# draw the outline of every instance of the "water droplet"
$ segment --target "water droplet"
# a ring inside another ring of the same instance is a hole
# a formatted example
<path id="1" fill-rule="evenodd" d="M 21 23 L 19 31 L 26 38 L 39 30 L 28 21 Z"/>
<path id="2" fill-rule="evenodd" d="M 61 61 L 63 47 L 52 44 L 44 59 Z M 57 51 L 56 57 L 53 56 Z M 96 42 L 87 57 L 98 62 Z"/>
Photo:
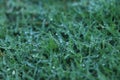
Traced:
<path id="1" fill-rule="evenodd" d="M 15 70 L 13 70 L 12 73 L 12 75 L 15 75 Z"/>
<path id="2" fill-rule="evenodd" d="M 53 21 L 53 18 L 50 18 L 50 21 Z"/>
<path id="3" fill-rule="evenodd" d="M 8 68 L 7 71 L 10 71 L 10 68 Z"/>
<path id="4" fill-rule="evenodd" d="M 96 58 L 100 57 L 98 56 L 100 55 L 96 55 Z"/>
<path id="5" fill-rule="evenodd" d="M 105 55 L 104 57 L 103 55 L 103 59 L 106 59 Z"/>
<path id="6" fill-rule="evenodd" d="M 66 45 L 69 45 L 69 42 L 66 42 Z"/>
<path id="7" fill-rule="evenodd" d="M 85 64 L 82 64 L 82 67 L 85 67 Z"/>
<path id="8" fill-rule="evenodd" d="M 64 24 L 59 25 L 62 27 L 64 27 Z"/>
<path id="9" fill-rule="evenodd" d="M 102 65 L 103 66 L 105 66 L 104 62 Z"/>
<path id="10" fill-rule="evenodd" d="M 58 36 L 57 32 L 55 35 Z"/>
<path id="11" fill-rule="evenodd" d="M 54 69 L 55 69 L 55 66 L 51 67 Z"/>

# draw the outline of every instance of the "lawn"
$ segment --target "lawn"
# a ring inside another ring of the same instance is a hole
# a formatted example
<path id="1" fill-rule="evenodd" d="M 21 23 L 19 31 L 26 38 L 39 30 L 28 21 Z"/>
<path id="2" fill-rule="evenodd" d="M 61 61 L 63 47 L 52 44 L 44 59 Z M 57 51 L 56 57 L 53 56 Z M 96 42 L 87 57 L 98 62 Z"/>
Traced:
<path id="1" fill-rule="evenodd" d="M 0 80 L 120 80 L 120 0 L 0 0 Z"/>

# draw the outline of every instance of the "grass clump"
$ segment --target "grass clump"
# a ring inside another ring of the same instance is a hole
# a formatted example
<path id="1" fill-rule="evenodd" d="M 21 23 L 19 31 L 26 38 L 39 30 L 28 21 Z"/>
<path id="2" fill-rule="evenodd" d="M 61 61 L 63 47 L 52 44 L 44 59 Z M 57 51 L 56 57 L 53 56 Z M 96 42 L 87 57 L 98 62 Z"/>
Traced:
<path id="1" fill-rule="evenodd" d="M 1 10 L 0 11 L 0 79 L 3 80 L 57 80 L 114 80 L 119 80 L 120 71 L 119 67 L 120 67 L 119 61 L 120 53 L 120 19 L 119 21 L 120 16 L 119 1 L 115 0 L 90 0 L 92 1 L 87 0 L 81 1 L 83 0 L 73 0 L 75 1 L 69 0 L 67 1 L 63 0 L 59 1 L 51 0 L 47 1 L 43 0 L 8 0 L 10 1 L 4 0 L 0 0 L 0 6 Z"/>

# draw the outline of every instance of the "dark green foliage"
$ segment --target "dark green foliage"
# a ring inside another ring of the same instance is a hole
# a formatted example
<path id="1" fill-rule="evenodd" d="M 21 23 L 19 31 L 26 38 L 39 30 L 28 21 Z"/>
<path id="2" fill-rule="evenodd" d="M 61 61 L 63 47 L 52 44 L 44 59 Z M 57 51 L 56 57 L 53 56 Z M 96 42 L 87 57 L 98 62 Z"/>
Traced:
<path id="1" fill-rule="evenodd" d="M 120 9 L 119 0 L 55 0 L 0 0 L 0 80 L 119 80 L 120 70 L 120 63 L 119 65 L 120 59 Z"/>

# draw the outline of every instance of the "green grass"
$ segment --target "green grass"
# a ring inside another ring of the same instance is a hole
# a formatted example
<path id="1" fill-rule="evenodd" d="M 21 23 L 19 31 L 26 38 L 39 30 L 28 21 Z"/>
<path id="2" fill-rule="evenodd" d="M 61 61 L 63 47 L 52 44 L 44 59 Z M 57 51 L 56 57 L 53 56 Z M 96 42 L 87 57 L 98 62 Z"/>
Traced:
<path id="1" fill-rule="evenodd" d="M 61 0 L 0 0 L 0 80 L 119 80 L 120 78 L 120 21 L 120 4 L 119 0 Z"/>

